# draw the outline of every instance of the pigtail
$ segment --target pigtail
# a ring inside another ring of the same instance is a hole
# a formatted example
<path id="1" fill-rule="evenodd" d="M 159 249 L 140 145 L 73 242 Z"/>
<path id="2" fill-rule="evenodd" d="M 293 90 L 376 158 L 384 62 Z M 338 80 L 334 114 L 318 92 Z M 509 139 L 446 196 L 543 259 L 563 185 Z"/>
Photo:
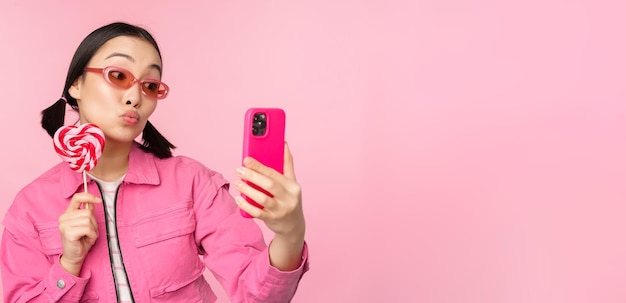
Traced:
<path id="1" fill-rule="evenodd" d="M 65 107 L 66 102 L 64 98 L 60 98 L 60 99 L 50 106 L 42 111 L 41 114 L 42 114 L 41 125 L 52 138 L 55 132 L 64 125 L 65 115 L 66 108 Z"/>
<path id="2" fill-rule="evenodd" d="M 156 156 L 161 159 L 172 157 L 172 153 L 171 149 L 177 148 L 171 143 L 157 131 L 155 127 L 148 120 L 142 134 L 143 140 L 141 147 L 142 150 L 152 153 Z"/>

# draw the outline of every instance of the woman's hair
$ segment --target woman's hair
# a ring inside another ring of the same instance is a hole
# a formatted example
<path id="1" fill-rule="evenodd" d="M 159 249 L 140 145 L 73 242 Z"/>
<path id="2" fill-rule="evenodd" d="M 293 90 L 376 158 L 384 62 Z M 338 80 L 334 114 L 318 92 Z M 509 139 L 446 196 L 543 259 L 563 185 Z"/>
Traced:
<path id="1" fill-rule="evenodd" d="M 127 36 L 141 38 L 153 45 L 160 57 L 161 55 L 157 43 L 150 33 L 143 28 L 125 23 L 117 22 L 99 28 L 89 34 L 81 43 L 78 47 L 71 61 L 63 90 L 62 97 L 51 106 L 42 111 L 42 116 L 41 125 L 52 138 L 55 132 L 64 125 L 65 115 L 65 102 L 74 110 L 78 111 L 78 105 L 76 100 L 68 93 L 69 89 L 76 79 L 84 73 L 84 69 L 88 63 L 101 46 L 111 39 L 120 36 Z M 142 136 L 143 141 L 141 147 L 145 151 L 152 153 L 159 158 L 168 158 L 172 156 L 172 150 L 175 146 L 159 133 L 151 123 L 148 121 L 143 131 Z"/>

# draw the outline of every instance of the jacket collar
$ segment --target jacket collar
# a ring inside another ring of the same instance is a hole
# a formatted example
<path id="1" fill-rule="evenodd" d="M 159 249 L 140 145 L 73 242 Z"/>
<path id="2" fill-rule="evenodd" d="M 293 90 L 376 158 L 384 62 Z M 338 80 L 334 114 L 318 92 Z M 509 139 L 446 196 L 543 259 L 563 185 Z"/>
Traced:
<path id="1" fill-rule="evenodd" d="M 161 184 L 155 161 L 155 156 L 151 153 L 142 150 L 137 142 L 133 142 L 129 156 L 129 167 L 123 181 L 129 183 L 155 185 Z M 82 190 L 83 182 L 82 173 L 77 173 L 72 170 L 65 163 L 61 163 L 61 180 L 63 195 L 68 198 L 75 194 L 78 190 Z"/>

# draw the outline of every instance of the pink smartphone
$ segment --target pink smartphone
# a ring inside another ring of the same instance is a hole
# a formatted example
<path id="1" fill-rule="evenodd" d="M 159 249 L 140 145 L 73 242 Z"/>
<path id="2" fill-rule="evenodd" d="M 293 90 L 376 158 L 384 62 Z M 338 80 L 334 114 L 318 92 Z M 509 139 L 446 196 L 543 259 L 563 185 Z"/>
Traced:
<path id="1" fill-rule="evenodd" d="M 249 156 L 257 160 L 266 166 L 270 167 L 282 174 L 283 172 L 285 129 L 286 116 L 284 111 L 279 108 L 251 108 L 246 111 L 244 125 L 244 130 L 243 153 L 242 162 L 245 157 Z M 252 183 L 247 182 L 249 185 L 271 197 L 271 194 Z M 263 207 L 244 195 L 242 195 L 249 203 L 257 207 L 261 208 Z M 247 218 L 251 218 L 252 216 L 240 209 L 241 215 Z"/>

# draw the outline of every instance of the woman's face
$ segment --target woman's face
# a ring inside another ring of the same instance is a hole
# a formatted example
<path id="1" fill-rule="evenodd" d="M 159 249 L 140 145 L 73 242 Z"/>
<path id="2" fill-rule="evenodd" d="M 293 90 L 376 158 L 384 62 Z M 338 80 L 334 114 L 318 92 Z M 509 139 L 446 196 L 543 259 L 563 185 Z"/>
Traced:
<path id="1" fill-rule="evenodd" d="M 107 142 L 114 141 L 121 143 L 132 142 L 143 130 L 148 119 L 156 108 L 157 100 L 146 96 L 141 91 L 140 83 L 135 83 L 129 88 L 125 89 L 113 86 L 104 77 L 102 73 L 96 72 L 84 72 L 72 85 L 69 90 L 70 95 L 78 101 L 80 123 L 94 123 L 101 128 L 105 135 Z M 154 47 L 144 39 L 126 36 L 119 36 L 106 42 L 95 54 L 87 65 L 88 68 L 104 68 L 112 66 L 123 68 L 131 73 L 137 79 L 161 79 L 161 68 L 162 64 L 158 53 Z"/>

